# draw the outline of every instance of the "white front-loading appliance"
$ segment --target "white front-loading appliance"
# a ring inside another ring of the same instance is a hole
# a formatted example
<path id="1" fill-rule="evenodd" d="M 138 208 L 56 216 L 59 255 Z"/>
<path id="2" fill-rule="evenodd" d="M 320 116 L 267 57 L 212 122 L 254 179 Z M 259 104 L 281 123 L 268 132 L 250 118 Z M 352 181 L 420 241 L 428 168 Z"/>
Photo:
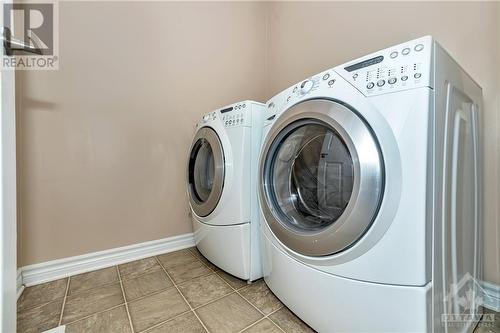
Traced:
<path id="1" fill-rule="evenodd" d="M 363 57 L 312 76 L 288 88 L 268 101 L 264 123 L 259 175 L 259 194 L 261 206 L 262 249 L 264 277 L 271 290 L 297 315 L 319 332 L 470 332 L 474 325 L 474 315 L 478 314 L 479 240 L 480 179 L 478 130 L 482 99 L 482 90 L 432 37 L 423 37 Z M 457 318 L 464 320 L 456 325 Z"/>
<path id="2" fill-rule="evenodd" d="M 196 125 L 196 131 L 190 149 L 188 165 L 188 194 L 192 215 L 192 220 L 196 245 L 200 252 L 215 265 L 234 276 L 251 281 L 262 277 L 259 240 L 259 218 L 257 190 L 257 174 L 264 104 L 252 101 L 243 101 L 216 110 L 204 115 Z"/>

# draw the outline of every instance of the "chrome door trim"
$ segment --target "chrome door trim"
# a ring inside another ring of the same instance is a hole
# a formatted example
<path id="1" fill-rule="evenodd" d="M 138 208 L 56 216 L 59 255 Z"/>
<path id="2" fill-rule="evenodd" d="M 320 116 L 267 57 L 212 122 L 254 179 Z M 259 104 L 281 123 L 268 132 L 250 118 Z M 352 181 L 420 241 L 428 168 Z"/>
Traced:
<path id="1" fill-rule="evenodd" d="M 259 169 L 259 190 L 261 207 L 266 222 L 275 236 L 286 246 L 292 250 L 304 255 L 313 256 L 323 256 L 335 254 L 352 246 L 368 230 L 377 214 L 382 198 L 384 183 L 384 170 L 383 159 L 380 148 L 369 126 L 353 109 L 338 101 L 323 98 L 307 100 L 290 107 L 276 120 L 263 144 L 261 154 Z M 354 182 L 350 200 L 341 216 L 331 225 L 319 231 L 312 231 L 300 230 L 283 221 L 284 214 L 273 207 L 269 178 L 270 163 L 279 144 L 294 128 L 294 124 L 301 120 L 309 120 L 313 123 L 321 123 L 331 128 L 339 134 L 347 146 L 352 158 L 354 170 Z"/>
<path id="2" fill-rule="evenodd" d="M 208 216 L 216 207 L 221 197 L 224 185 L 225 166 L 224 163 L 224 154 L 221 142 L 215 130 L 209 127 L 202 127 L 197 132 L 190 148 L 190 154 L 188 164 L 187 184 L 188 188 L 188 193 L 190 205 L 195 214 L 201 217 Z M 214 180 L 212 189 L 207 200 L 203 202 L 198 199 L 194 191 L 191 181 L 191 174 L 192 168 L 191 164 L 194 156 L 192 155 L 198 152 L 192 152 L 200 140 L 206 140 L 209 144 L 212 150 L 214 157 L 214 162 L 215 166 L 214 173 Z"/>

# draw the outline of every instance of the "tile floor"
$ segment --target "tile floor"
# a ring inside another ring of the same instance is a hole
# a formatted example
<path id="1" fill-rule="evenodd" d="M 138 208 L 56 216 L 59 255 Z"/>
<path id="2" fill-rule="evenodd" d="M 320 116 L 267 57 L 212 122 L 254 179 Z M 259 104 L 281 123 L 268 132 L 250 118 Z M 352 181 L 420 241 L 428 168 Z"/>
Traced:
<path id="1" fill-rule="evenodd" d="M 310 328 L 286 308 L 271 292 L 262 280 L 249 284 L 218 269 L 203 257 L 195 248 L 192 248 L 144 259 L 121 265 L 90 272 L 35 286 L 26 288 L 18 301 L 18 333 L 42 332 L 66 324 L 66 333 L 90 332 L 94 333 L 185 332 L 202 332 L 289 333 L 314 332 Z M 500 316 L 496 314 L 494 323 L 480 324 L 474 333 L 500 333 Z"/>
<path id="2" fill-rule="evenodd" d="M 61 325 L 66 325 L 66 333 L 87 332 L 97 333 L 180 332 L 244 332 L 249 333 L 260 332 L 279 333 L 288 332 L 314 332 L 310 328 L 287 309 L 270 291 L 262 280 L 249 284 L 218 269 L 203 257 L 195 248 L 192 248 L 144 259 L 121 265 L 90 272 L 35 286 L 26 288 L 18 301 L 18 333 L 42 332 Z"/>

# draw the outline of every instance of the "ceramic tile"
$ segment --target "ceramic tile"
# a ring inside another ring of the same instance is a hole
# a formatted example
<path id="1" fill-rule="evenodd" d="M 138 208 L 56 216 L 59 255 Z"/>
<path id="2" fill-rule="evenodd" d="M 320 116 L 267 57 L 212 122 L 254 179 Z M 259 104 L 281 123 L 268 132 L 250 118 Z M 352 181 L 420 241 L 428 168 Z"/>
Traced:
<path id="1" fill-rule="evenodd" d="M 127 302 L 132 300 L 167 288 L 174 285 L 162 269 L 154 272 L 142 275 L 136 278 L 123 281 L 123 285 Z"/>
<path id="2" fill-rule="evenodd" d="M 190 309 L 179 293 L 176 288 L 171 288 L 164 291 L 129 303 L 129 310 L 134 328 L 135 331 L 141 331 L 155 325 L 167 320 Z"/>
<path id="3" fill-rule="evenodd" d="M 263 319 L 263 320 L 243 331 L 243 332 L 248 333 L 283 333 L 276 325 L 269 320 L 267 319 Z"/>
<path id="4" fill-rule="evenodd" d="M 154 271 L 161 270 L 161 266 L 158 263 L 155 257 L 150 257 L 148 258 L 142 259 L 124 264 L 117 266 L 119 267 L 120 273 L 122 280 L 130 279 L 146 273 L 150 273 Z"/>
<path id="5" fill-rule="evenodd" d="M 185 314 L 177 317 L 159 326 L 147 331 L 149 333 L 168 333 L 175 332 L 204 333 L 206 332 L 202 325 L 193 313 L 194 312 L 189 312 Z"/>
<path id="6" fill-rule="evenodd" d="M 81 274 L 71 277 L 69 286 L 68 295 L 71 295 L 76 293 L 94 288 L 100 286 L 118 281 L 118 276 L 117 272 L 116 267 L 111 267 L 102 269 Z"/>
<path id="7" fill-rule="evenodd" d="M 261 279 L 244 288 L 239 291 L 240 294 L 249 301 L 261 311 L 267 315 L 277 310 L 283 306 L 281 302 L 274 295 L 262 279 Z"/>
<path id="8" fill-rule="evenodd" d="M 215 274 L 212 274 L 193 279 L 178 286 L 181 292 L 188 301 L 193 307 L 198 307 L 227 294 L 233 292 L 233 289 L 228 286 L 220 277 Z"/>
<path id="9" fill-rule="evenodd" d="M 275 323 L 283 330 L 288 333 L 304 333 L 315 332 L 311 328 L 300 319 L 288 309 L 284 307 L 268 317 Z"/>
<path id="10" fill-rule="evenodd" d="M 500 333 L 500 313 L 488 309 L 484 309 L 483 311 L 483 315 L 481 320 L 477 325 L 474 331 L 474 333 Z"/>
<path id="11" fill-rule="evenodd" d="M 17 331 L 24 333 L 36 333 L 48 330 L 58 326 L 63 300 L 61 297 L 61 299 L 33 308 L 26 310 L 18 311 L 17 318 Z"/>
<path id="12" fill-rule="evenodd" d="M 238 332 L 263 317 L 260 313 L 240 296 L 235 293 L 233 293 L 221 299 L 195 310 L 198 315 L 210 332 L 216 332 L 220 333 L 231 332 Z"/>
<path id="13" fill-rule="evenodd" d="M 66 292 L 68 278 L 62 279 L 34 286 L 25 288 L 17 303 L 18 310 L 21 310 L 30 308 L 64 297 Z"/>
<path id="14" fill-rule="evenodd" d="M 218 268 L 213 264 L 206 258 L 203 255 L 196 247 L 193 247 L 189 249 L 193 255 L 205 264 L 210 268 L 214 270 L 215 270 Z"/>
<path id="15" fill-rule="evenodd" d="M 235 289 L 239 289 L 248 285 L 246 281 L 238 278 L 219 269 L 217 269 L 216 272 L 219 276 L 225 280 L 231 287 Z"/>
<path id="16" fill-rule="evenodd" d="M 80 319 L 84 317 L 110 308 L 117 305 L 124 303 L 121 287 L 119 283 L 115 283 L 115 284 L 99 287 L 89 290 L 67 297 L 63 315 L 63 323 L 68 323 Z"/>
<path id="17" fill-rule="evenodd" d="M 489 309 L 485 309 L 484 308 L 483 313 L 488 316 L 483 316 L 483 320 L 488 320 L 492 319 L 492 323 L 491 321 L 492 326 L 500 329 L 500 313 Z"/>
<path id="18" fill-rule="evenodd" d="M 180 265 L 184 265 L 193 262 L 197 261 L 197 259 L 190 251 L 186 249 L 186 250 L 177 251 L 157 256 L 162 264 L 166 269 L 175 267 Z"/>
<path id="19" fill-rule="evenodd" d="M 96 333 L 100 332 L 105 333 L 127 333 L 131 332 L 129 321 L 126 311 L 125 306 L 121 306 L 111 310 L 99 313 L 70 324 L 66 326 L 65 333 L 90 333 L 88 332 Z"/>
<path id="20" fill-rule="evenodd" d="M 197 260 L 196 261 L 181 265 L 170 268 L 166 268 L 167 271 L 176 284 L 178 284 L 191 279 L 211 273 L 211 270 L 207 268 L 204 264 Z"/>

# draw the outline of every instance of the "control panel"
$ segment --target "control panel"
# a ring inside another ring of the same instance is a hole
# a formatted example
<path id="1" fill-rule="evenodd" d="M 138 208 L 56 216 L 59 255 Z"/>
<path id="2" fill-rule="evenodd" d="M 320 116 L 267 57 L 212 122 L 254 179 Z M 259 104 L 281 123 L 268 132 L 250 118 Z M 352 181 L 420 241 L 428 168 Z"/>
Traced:
<path id="1" fill-rule="evenodd" d="M 205 114 L 202 119 L 202 124 L 206 124 L 219 118 L 225 128 L 241 126 L 245 124 L 246 114 L 246 109 L 250 107 L 246 102 L 242 102 L 233 105 L 222 108 L 222 109 Z"/>
<path id="2" fill-rule="evenodd" d="M 204 114 L 201 119 L 196 125 L 197 128 L 205 126 L 211 126 L 218 129 L 221 126 L 226 129 L 230 129 L 240 127 L 253 127 L 262 119 L 262 115 L 254 115 L 258 112 L 262 112 L 264 109 L 264 104 L 250 100 L 246 100 L 226 106 L 211 112 Z"/>
<path id="3" fill-rule="evenodd" d="M 432 88 L 433 80 L 431 68 L 432 63 L 433 41 L 431 36 L 426 36 L 379 51 L 322 72 L 304 80 L 281 92 L 268 101 L 264 120 L 264 126 L 272 124 L 278 115 L 292 105 L 311 96 L 328 96 L 330 89 L 335 90 L 337 85 L 336 80 L 345 79 L 364 95 L 368 97 L 404 90 L 423 87 L 428 87 Z"/>
<path id="4" fill-rule="evenodd" d="M 431 70 L 430 72 L 432 49 L 432 39 L 430 36 L 421 38 L 391 47 L 381 51 L 374 53 L 340 66 L 335 67 L 335 71 L 351 83 L 366 96 L 376 95 L 418 87 L 431 86 Z"/>
<path id="5" fill-rule="evenodd" d="M 224 109 L 220 110 L 222 123 L 224 127 L 228 128 L 233 127 L 242 126 L 244 123 L 246 118 L 245 116 L 246 112 L 247 104 L 243 102 L 229 107 Z"/>

